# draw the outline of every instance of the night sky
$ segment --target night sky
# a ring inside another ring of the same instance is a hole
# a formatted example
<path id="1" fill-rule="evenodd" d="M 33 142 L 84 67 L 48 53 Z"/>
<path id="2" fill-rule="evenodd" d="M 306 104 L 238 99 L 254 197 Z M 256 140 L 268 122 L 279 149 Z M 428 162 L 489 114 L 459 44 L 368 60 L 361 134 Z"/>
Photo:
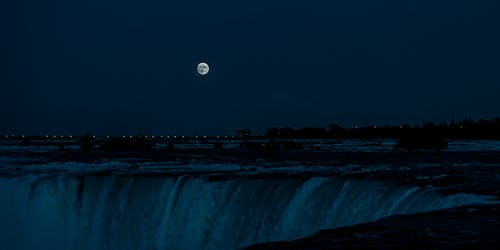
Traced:
<path id="1" fill-rule="evenodd" d="M 261 0 L 246 1 L 230 0 L 195 1 L 143 0 L 53 0 L 41 1 L 14 0 L 0 4 L 0 133 L 53 134 L 82 134 L 88 132 L 99 135 L 174 134 L 194 135 L 232 133 L 239 128 L 250 128 L 258 131 L 275 126 L 310 126 L 325 127 L 334 122 L 344 126 L 378 124 L 421 123 L 429 120 L 446 121 L 453 117 L 492 118 L 500 115 L 500 2 L 496 0 L 353 0 L 349 1 Z M 203 77 L 196 74 L 196 64 L 202 61 L 210 63 L 210 73 Z"/>

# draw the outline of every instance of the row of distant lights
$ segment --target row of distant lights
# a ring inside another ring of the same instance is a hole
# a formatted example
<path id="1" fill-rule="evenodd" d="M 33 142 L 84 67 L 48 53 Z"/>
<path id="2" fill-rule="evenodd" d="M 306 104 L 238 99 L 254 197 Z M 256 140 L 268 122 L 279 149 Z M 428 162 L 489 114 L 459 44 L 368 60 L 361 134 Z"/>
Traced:
<path id="1" fill-rule="evenodd" d="M 52 136 L 46 135 L 45 138 L 65 138 L 63 137 L 73 138 L 73 136 L 69 135 L 71 136 L 55 136 L 57 135 Z M 8 138 L 11 137 L 19 137 L 16 135 L 5 135 L 4 137 Z M 27 137 L 24 135 L 19 136 L 23 138 Z M 95 136 L 94 137 L 95 139 Z"/>
<path id="2" fill-rule="evenodd" d="M 216 138 L 225 138 L 225 139 L 229 138 L 233 138 L 236 136 L 216 136 Z M 162 136 L 151 136 L 152 139 L 159 138 L 163 139 L 166 137 Z M 201 138 L 205 139 L 208 137 L 206 136 L 196 136 L 193 138 L 197 139 Z M 173 139 L 177 139 L 178 137 L 178 136 L 166 136 L 167 140 L 168 139 L 172 137 Z M 179 137 L 183 139 L 187 137 L 184 136 L 179 136 Z M 132 138 L 135 136 L 128 136 L 128 138 Z M 122 136 L 122 138 L 127 138 L 127 136 Z M 106 136 L 106 138 L 110 138 L 110 136 Z M 145 138 L 149 138 L 148 136 L 144 136 Z"/>
<path id="3" fill-rule="evenodd" d="M 358 125 L 354 125 L 353 127 L 352 125 L 352 128 L 357 129 L 360 127 Z M 372 127 L 376 129 L 378 127 L 376 125 L 372 125 L 368 127 Z M 401 125 L 400 127 L 402 127 Z"/>
<path id="4" fill-rule="evenodd" d="M 52 136 L 47 135 L 44 137 L 49 138 L 57 138 L 58 136 Z M 5 138 L 14 137 L 16 137 L 16 135 L 11 135 L 13 136 L 6 135 Z M 151 136 L 152 139 L 158 138 L 155 136 Z M 217 139 L 219 139 L 223 136 L 216 136 Z M 206 136 L 202 136 L 202 138 L 206 139 L 208 137 Z M 178 137 L 176 136 L 172 136 L 173 139 L 175 139 Z M 376 129 L 378 127 L 375 125 L 372 127 Z M 72 138 L 74 137 L 70 135 L 66 137 Z M 197 139 L 201 136 L 195 136 L 196 140 Z M 224 136 L 225 139 L 229 138 L 229 136 Z M 403 125 L 400 125 L 399 128 L 403 128 Z M 25 138 L 25 135 L 21 135 L 22 138 Z M 359 128 L 358 126 L 354 126 L 353 128 Z M 106 136 L 106 138 L 110 139 L 110 136 Z M 66 136 L 60 136 L 58 137 L 63 138 Z M 135 136 L 129 136 L 127 137 L 132 138 Z M 165 138 L 163 137 L 165 136 L 160 136 L 161 139 Z M 169 137 L 171 136 L 166 136 L 167 139 L 171 138 Z M 184 137 L 186 136 L 181 136 L 182 139 L 186 138 Z M 461 130 L 463 126 L 464 125 L 460 125 Z M 97 137 L 95 136 L 91 136 L 95 139 Z M 121 136 L 123 137 L 121 138 L 126 138 L 127 136 Z M 147 136 L 145 136 L 145 138 L 150 138 Z M 231 136 L 231 138 L 234 138 L 234 136 Z"/>
<path id="5" fill-rule="evenodd" d="M 55 136 L 57 135 L 52 136 L 46 135 L 45 138 L 73 138 L 73 136 L 72 135 L 68 136 Z M 216 138 L 233 138 L 236 136 L 216 136 Z M 164 138 L 165 138 L 164 136 L 150 136 L 152 139 L 159 138 L 163 139 Z M 5 135 L 4 137 L 8 138 L 11 137 L 17 137 L 17 135 Z M 201 138 L 207 139 L 206 138 L 208 137 L 206 136 L 195 136 L 196 139 Z M 138 136 L 122 136 L 122 138 L 124 138 L 128 137 L 131 138 L 136 137 Z M 22 139 L 23 138 L 27 137 L 25 135 L 21 135 Z M 173 137 L 172 138 L 176 139 L 179 136 L 172 136 Z M 106 136 L 106 138 L 111 138 L 111 136 Z M 185 138 L 185 136 L 180 136 L 180 138 Z M 143 137 L 148 138 L 150 137 L 149 136 L 145 136 Z M 167 136 L 165 137 L 168 138 L 172 137 L 171 136 Z M 96 138 L 96 136 L 91 136 L 94 138 Z"/>

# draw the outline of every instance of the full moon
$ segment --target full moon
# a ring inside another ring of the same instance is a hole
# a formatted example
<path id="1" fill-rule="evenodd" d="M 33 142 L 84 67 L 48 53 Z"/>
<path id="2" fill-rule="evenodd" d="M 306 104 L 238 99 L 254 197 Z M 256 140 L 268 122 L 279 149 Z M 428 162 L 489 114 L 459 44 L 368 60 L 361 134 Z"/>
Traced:
<path id="1" fill-rule="evenodd" d="M 201 75 L 206 75 L 209 71 L 209 65 L 206 63 L 202 62 L 197 65 L 197 72 Z"/>

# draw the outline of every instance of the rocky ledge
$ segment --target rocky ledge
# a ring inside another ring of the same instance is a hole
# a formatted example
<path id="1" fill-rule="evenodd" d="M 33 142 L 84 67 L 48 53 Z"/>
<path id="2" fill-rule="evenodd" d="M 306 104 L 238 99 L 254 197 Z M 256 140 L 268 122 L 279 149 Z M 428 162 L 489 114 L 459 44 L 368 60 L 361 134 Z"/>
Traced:
<path id="1" fill-rule="evenodd" d="M 335 229 L 322 230 L 308 237 L 290 241 L 270 242 L 249 246 L 244 250 L 299 250 L 348 249 L 500 249 L 500 203 L 492 205 L 473 205 L 416 214 L 392 216 L 373 222 Z"/>

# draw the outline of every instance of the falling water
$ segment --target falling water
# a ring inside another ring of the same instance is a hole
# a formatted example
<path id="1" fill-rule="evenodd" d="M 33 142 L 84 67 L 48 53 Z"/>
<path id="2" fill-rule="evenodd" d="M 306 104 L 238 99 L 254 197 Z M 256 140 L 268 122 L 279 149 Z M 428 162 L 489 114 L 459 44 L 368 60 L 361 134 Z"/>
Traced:
<path id="1" fill-rule="evenodd" d="M 406 186 L 401 186 L 388 182 L 319 177 L 303 178 L 268 178 L 242 177 L 213 180 L 207 177 L 182 176 L 178 177 L 128 176 L 113 175 L 105 176 L 45 176 L 30 175 L 16 178 L 0 178 L 0 242 L 4 249 L 35 249 L 41 246 L 46 249 L 233 249 L 255 243 L 278 240 L 287 240 L 309 235 L 321 229 L 337 227 L 375 220 L 388 215 L 420 212 L 473 203 L 486 202 L 481 197 L 464 194 L 444 196 L 432 190 Z"/>

